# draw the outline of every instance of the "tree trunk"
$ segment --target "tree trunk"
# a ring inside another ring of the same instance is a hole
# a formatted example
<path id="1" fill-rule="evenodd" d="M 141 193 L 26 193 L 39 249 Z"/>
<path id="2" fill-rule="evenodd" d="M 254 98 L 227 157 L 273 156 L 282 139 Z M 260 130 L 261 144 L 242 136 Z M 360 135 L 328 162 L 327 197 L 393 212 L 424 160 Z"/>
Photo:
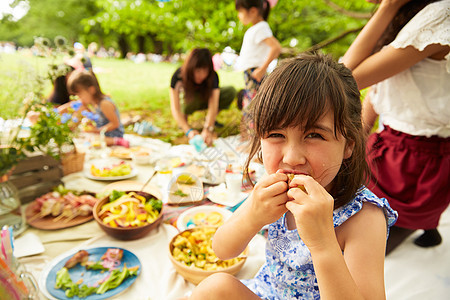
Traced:
<path id="1" fill-rule="evenodd" d="M 129 44 L 126 39 L 125 35 L 120 35 L 118 41 L 119 48 L 121 52 L 121 58 L 126 58 L 126 56 L 129 51 Z"/>
<path id="2" fill-rule="evenodd" d="M 153 44 L 153 53 L 158 54 L 162 54 L 163 52 L 163 42 L 157 39 L 157 35 L 152 33 L 149 33 L 148 36 L 152 42 Z"/>
<path id="3" fill-rule="evenodd" d="M 145 37 L 141 35 L 139 35 L 138 37 L 137 35 L 138 48 L 138 52 L 141 53 L 146 53 Z"/>

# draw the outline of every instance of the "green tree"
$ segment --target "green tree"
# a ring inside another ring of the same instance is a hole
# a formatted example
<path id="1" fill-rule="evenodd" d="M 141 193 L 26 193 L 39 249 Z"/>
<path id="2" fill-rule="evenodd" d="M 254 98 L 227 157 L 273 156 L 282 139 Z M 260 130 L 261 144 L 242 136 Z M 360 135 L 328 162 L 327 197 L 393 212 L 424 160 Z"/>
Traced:
<path id="1" fill-rule="evenodd" d="M 80 21 L 88 16 L 92 16 L 97 12 L 97 8 L 93 0 L 86 0 L 82 1 L 74 0 L 28 0 L 30 9 L 27 14 L 17 22 L 13 22 L 10 18 L 1 21 L 7 25 L 6 30 L 0 30 L 0 40 L 8 40 L 13 41 L 22 46 L 29 46 L 33 45 L 34 37 L 39 36 L 44 36 L 52 40 L 57 36 L 64 36 L 71 41 L 77 41 L 82 37 L 83 29 L 80 25 Z"/>

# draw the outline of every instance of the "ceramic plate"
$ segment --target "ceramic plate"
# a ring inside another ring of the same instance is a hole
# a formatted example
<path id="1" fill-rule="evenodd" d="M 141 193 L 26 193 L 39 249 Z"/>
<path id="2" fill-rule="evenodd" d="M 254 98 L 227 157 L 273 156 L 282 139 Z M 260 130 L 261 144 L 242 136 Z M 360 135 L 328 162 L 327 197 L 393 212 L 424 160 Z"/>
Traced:
<path id="1" fill-rule="evenodd" d="M 134 177 L 139 173 L 137 171 L 134 167 L 129 174 L 121 176 L 116 176 L 100 177 L 94 176 L 87 170 L 84 171 L 84 176 L 89 179 L 101 181 L 112 181 L 128 179 Z"/>
<path id="2" fill-rule="evenodd" d="M 214 226 L 219 219 L 216 218 L 219 217 L 222 224 L 232 215 L 232 212 L 226 209 L 217 206 L 209 205 L 204 205 L 191 208 L 187 210 L 180 214 L 177 220 L 177 228 L 181 231 L 194 227 L 199 226 Z"/>
<path id="3" fill-rule="evenodd" d="M 42 291 L 46 291 L 48 293 L 46 296 L 52 299 L 76 300 L 81 298 L 76 297 L 70 298 L 67 297 L 62 289 L 55 289 L 54 287 L 56 280 L 56 274 L 64 265 L 77 251 L 71 251 L 56 258 L 42 271 L 39 283 Z M 103 294 L 94 294 L 82 299 L 92 300 L 107 299 L 122 292 L 134 283 L 141 271 L 141 264 L 136 255 L 125 249 L 123 249 L 123 256 L 119 269 L 123 268 L 125 263 L 128 267 L 139 266 L 138 276 L 132 276 L 123 281 L 117 288 L 108 291 Z M 88 270 L 79 264 L 68 270 L 73 282 L 77 282 L 80 278 L 83 278 L 83 283 L 91 286 L 104 278 L 108 276 L 108 272 L 103 272 L 96 270 Z M 108 248 L 118 248 L 116 247 L 96 247 L 98 248 L 85 249 L 89 254 L 89 261 L 98 261 Z"/>

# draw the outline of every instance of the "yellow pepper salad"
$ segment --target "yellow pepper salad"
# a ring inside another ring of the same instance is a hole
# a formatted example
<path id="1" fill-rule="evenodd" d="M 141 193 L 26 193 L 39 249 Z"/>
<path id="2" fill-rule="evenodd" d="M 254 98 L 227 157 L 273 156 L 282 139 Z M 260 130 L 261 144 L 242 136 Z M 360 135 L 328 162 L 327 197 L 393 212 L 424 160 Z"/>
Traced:
<path id="1" fill-rule="evenodd" d="M 235 258 L 227 260 L 221 260 L 217 257 L 212 249 L 212 238 L 215 233 L 217 228 L 209 227 L 198 227 L 191 230 L 187 230 L 178 235 L 174 241 L 173 244 L 172 256 L 178 261 L 187 266 L 193 268 L 195 267 L 207 271 L 211 271 L 225 269 L 241 261 L 245 257 L 244 253 Z"/>
<path id="2" fill-rule="evenodd" d="M 123 192 L 113 191 L 110 196 L 110 202 L 102 206 L 98 216 L 102 219 L 103 223 L 113 227 L 123 227 L 121 228 L 138 227 L 143 226 L 154 222 L 159 217 L 162 207 L 162 201 L 153 197 L 148 198 L 135 192 Z"/>

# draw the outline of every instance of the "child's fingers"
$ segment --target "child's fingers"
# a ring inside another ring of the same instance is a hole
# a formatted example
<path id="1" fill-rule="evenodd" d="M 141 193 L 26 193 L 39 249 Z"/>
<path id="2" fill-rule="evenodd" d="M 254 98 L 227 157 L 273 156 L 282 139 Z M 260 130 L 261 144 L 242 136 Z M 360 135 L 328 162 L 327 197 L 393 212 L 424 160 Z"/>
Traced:
<path id="1" fill-rule="evenodd" d="M 297 188 L 290 188 L 287 193 L 288 198 L 298 203 L 298 204 L 302 204 L 306 201 L 307 193 L 302 190 L 303 189 Z"/>
<path id="2" fill-rule="evenodd" d="M 269 194 L 274 195 L 278 195 L 283 193 L 283 194 L 288 190 L 288 186 L 286 182 L 284 181 L 277 181 L 271 185 L 265 188 L 265 189 Z"/>
<path id="3" fill-rule="evenodd" d="M 271 199 L 271 204 L 274 204 L 276 206 L 284 206 L 289 200 L 286 194 L 287 193 L 283 193 L 276 196 Z"/>
<path id="4" fill-rule="evenodd" d="M 289 186 L 289 188 L 299 188 L 305 192 L 309 194 L 313 193 L 313 191 L 319 189 L 323 189 L 319 183 L 312 177 L 307 175 L 297 175 L 290 181 Z"/>
<path id="5" fill-rule="evenodd" d="M 282 173 L 277 173 L 279 172 L 272 174 L 265 177 L 261 179 L 258 183 L 258 185 L 264 188 L 266 188 L 278 182 L 286 182 L 287 180 L 287 175 Z"/>

